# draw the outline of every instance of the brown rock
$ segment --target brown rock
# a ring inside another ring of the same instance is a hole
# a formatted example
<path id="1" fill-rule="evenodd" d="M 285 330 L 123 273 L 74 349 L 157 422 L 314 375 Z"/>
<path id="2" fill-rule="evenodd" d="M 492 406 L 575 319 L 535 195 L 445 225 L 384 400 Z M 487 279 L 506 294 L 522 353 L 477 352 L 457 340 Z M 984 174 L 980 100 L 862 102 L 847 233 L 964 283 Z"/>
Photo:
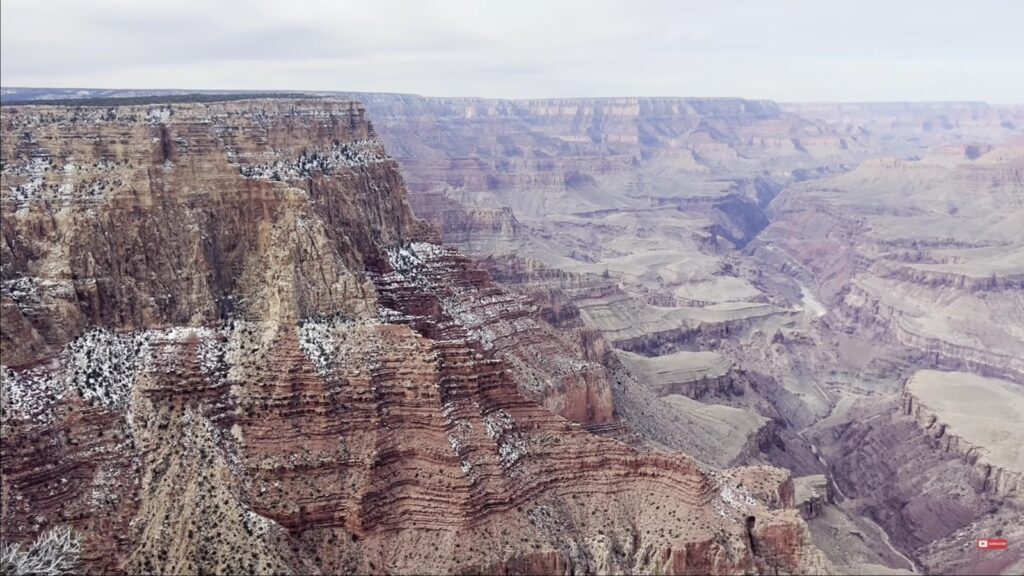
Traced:
<path id="1" fill-rule="evenodd" d="M 5 537 L 23 541 L 54 525 L 71 524 L 85 534 L 85 568 L 105 572 L 355 573 L 494 572 L 822 573 L 829 569 L 792 506 L 787 474 L 768 467 L 719 472 L 678 453 L 643 451 L 589 433 L 544 405 L 587 425 L 602 425 L 615 417 L 598 342 L 590 336 L 566 340 L 522 297 L 506 292 L 412 217 L 395 163 L 385 155 L 358 105 L 342 100 L 277 99 L 179 105 L 5 108 L 3 138 L 3 244 L 12 257 L 3 270 L 5 331 L 3 389 L 3 525 Z"/>

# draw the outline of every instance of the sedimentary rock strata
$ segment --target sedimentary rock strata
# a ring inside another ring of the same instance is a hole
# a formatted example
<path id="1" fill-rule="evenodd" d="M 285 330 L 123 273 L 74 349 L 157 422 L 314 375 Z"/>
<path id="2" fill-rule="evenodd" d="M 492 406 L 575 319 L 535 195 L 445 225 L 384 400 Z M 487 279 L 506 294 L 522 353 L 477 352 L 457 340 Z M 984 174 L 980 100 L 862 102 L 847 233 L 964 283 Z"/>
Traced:
<path id="1" fill-rule="evenodd" d="M 640 450 L 585 430 L 614 423 L 617 416 L 599 334 L 555 328 L 557 307 L 499 287 L 485 270 L 437 242 L 437 233 L 412 216 L 396 163 L 387 156 L 360 106 L 348 100 L 280 98 L 194 104 L 3 108 L 3 159 L 3 526 L 5 538 L 24 541 L 55 525 L 71 525 L 84 535 L 84 568 L 101 572 L 397 573 L 498 572 L 818 573 L 830 570 L 795 510 L 787 472 L 769 467 L 718 470 L 678 452 Z"/>
<path id="2" fill-rule="evenodd" d="M 144 106 L 4 109 L 3 192 L 2 294 L 5 414 L 14 414 L 12 439 L 5 447 L 4 531 L 26 540 L 55 522 L 54 509 L 79 527 L 119 536 L 86 546 L 89 565 L 104 569 L 359 571 L 563 572 L 568 571 L 786 571 L 817 564 L 794 517 L 805 515 L 813 541 L 843 573 L 1020 572 L 1021 557 L 963 555 L 980 535 L 1020 539 L 1019 477 L 1004 444 L 964 424 L 942 398 L 916 388 L 937 370 L 998 379 L 1013 398 L 1022 381 L 1021 107 L 978 104 L 789 104 L 731 99 L 584 99 L 516 101 L 361 94 L 375 128 L 349 99 L 300 98 Z M 212 515 L 227 546 L 202 544 L 191 535 Z M 96 502 L 126 501 L 90 512 L 79 487 L 92 478 Z M 752 523 L 729 503 L 750 504 L 758 509 Z M 79 479 L 58 487 L 56 469 Z M 254 552 L 234 565 L 241 541 Z M 790 482 L 768 463 L 788 468 L 797 479 Z"/>
<path id="3" fill-rule="evenodd" d="M 1020 335 L 1010 327 L 1020 324 L 1023 305 L 1020 288 L 1021 252 L 1021 146 L 1016 140 L 1011 140 L 968 155 L 961 146 L 954 155 L 941 147 L 920 158 L 868 161 L 849 173 L 788 188 L 773 205 L 775 219 L 763 236 L 762 252 L 779 251 L 804 265 L 827 299 L 835 301 L 846 321 L 934 357 L 939 366 L 1018 378 L 1022 375 Z"/>
<path id="4" fill-rule="evenodd" d="M 938 442 L 942 450 L 956 454 L 973 467 L 974 484 L 976 488 L 996 495 L 1017 497 L 1024 487 L 1024 453 L 1018 436 L 1024 417 L 1024 395 L 1013 383 L 966 373 L 922 371 L 915 374 L 908 382 L 903 398 L 903 408 L 927 434 Z"/>
<path id="5" fill-rule="evenodd" d="M 500 242 L 468 246 L 489 258 L 521 258 L 575 277 L 515 278 L 517 289 L 551 294 L 551 315 L 598 329 L 609 346 L 640 358 L 627 367 L 608 364 L 618 411 L 647 441 L 681 447 L 712 461 L 698 424 L 703 412 L 722 402 L 773 419 L 752 458 L 767 456 L 808 476 L 831 470 L 842 489 L 888 483 L 875 503 L 819 509 L 823 533 L 854 525 L 859 534 L 878 530 L 856 518 L 876 519 L 893 537 L 896 549 L 882 544 L 845 556 L 840 549 L 861 549 L 862 545 L 831 547 L 855 571 L 866 565 L 909 568 L 908 553 L 938 572 L 966 566 L 948 551 L 969 532 L 954 537 L 943 531 L 966 524 L 970 506 L 946 494 L 973 493 L 979 474 L 931 449 L 919 426 L 902 417 L 904 380 L 921 368 L 964 371 L 1022 383 L 1020 257 L 1022 221 L 1020 160 L 1021 108 L 976 104 L 786 104 L 644 99 L 509 102 L 377 95 L 366 99 L 382 120 L 383 138 L 399 145 L 398 158 L 407 169 L 415 198 L 446 197 L 468 210 L 506 208 L 517 217 L 517 235 L 503 234 Z M 665 380 L 664 364 L 676 355 L 711 351 L 735 362 L 739 397 L 685 385 L 704 405 L 697 407 L 675 398 L 670 406 L 645 386 Z M 991 507 L 1001 517 L 1014 518 L 1013 504 L 992 495 L 963 497 Z M 821 420 L 837 434 L 814 435 L 809 427 Z M 467 236 L 450 227 L 444 233 L 460 242 Z M 909 434 L 908 446 L 891 444 Z"/>

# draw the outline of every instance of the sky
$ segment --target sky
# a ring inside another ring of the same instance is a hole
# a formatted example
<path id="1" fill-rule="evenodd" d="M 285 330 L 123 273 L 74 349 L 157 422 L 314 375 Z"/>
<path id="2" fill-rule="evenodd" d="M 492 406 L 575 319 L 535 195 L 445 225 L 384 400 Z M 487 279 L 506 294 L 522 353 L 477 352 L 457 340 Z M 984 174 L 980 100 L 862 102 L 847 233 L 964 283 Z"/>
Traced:
<path id="1" fill-rule="evenodd" d="M 245 2 L 219 0 L 1 0 L 0 5 L 0 82 L 3 86 L 178 89 L 325 90 L 417 93 L 422 95 L 516 98 L 604 96 L 731 96 L 792 101 L 878 101 L 967 100 L 1024 104 L 1024 2 L 1013 0 L 702 0 L 666 0 L 358 1 L 260 0 Z"/>

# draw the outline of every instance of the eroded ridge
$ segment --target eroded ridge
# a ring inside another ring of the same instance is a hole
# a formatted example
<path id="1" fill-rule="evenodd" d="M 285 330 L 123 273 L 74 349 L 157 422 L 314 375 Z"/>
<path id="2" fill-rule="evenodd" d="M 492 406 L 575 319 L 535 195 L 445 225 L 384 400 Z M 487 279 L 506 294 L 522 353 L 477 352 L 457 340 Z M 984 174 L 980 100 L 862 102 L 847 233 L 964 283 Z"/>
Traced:
<path id="1" fill-rule="evenodd" d="M 396 164 L 386 157 L 359 105 L 346 100 L 284 99 L 92 108 L 57 107 L 5 108 L 3 138 L 3 433 L 3 526 L 5 536 L 22 542 L 58 524 L 82 531 L 84 568 L 100 572 L 397 573 L 503 572 L 816 573 L 830 570 L 793 506 L 793 487 L 784 471 L 764 466 L 716 470 L 679 453 L 641 450 L 585 430 L 615 421 L 601 366 L 585 353 L 595 342 L 572 341 L 553 329 L 533 302 L 505 291 L 413 217 Z"/>

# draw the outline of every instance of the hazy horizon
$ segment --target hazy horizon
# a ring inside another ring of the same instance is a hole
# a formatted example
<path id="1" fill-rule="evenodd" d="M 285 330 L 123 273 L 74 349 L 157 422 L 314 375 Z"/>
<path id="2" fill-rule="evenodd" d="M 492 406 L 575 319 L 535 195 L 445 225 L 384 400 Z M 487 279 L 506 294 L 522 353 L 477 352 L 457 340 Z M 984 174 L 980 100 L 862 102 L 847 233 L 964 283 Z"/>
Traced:
<path id="1" fill-rule="evenodd" d="M 354 90 L 337 89 L 331 90 L 323 90 L 296 88 L 280 89 L 241 88 L 237 89 L 225 88 L 212 89 L 191 87 L 181 88 L 152 87 L 62 86 L 40 86 L 0 85 L 1 90 L 70 90 L 142 92 L 180 92 L 186 94 L 209 94 L 213 93 L 234 94 L 321 94 L 325 95 L 366 94 L 387 94 L 435 99 L 474 99 L 504 101 L 586 100 L 649 99 L 709 99 L 759 101 L 773 102 L 782 105 L 811 105 L 820 104 L 859 105 L 912 104 L 916 105 L 981 104 L 998 107 L 1013 107 L 1024 106 L 1024 102 L 997 102 L 981 100 L 781 100 L 766 98 L 756 98 L 739 95 L 708 96 L 699 94 L 649 95 L 630 94 L 601 96 L 585 95 L 542 96 L 520 98 L 496 96 L 482 96 L 473 94 L 439 95 L 407 92 Z"/>
<path id="2" fill-rule="evenodd" d="M 170 4 L 145 1 L 105 0 L 99 2 L 7 0 L 3 3 L 0 84 L 6 87 L 129 89 L 390 92 L 442 97 L 525 99 L 584 97 L 731 97 L 792 102 L 985 102 L 998 105 L 1024 103 L 1024 77 L 1016 73 L 1024 43 L 1014 24 L 1024 19 L 1024 5 L 989 1 L 966 5 L 950 2 L 862 2 L 855 6 L 797 0 L 771 4 L 741 0 L 707 4 L 684 2 L 520 2 L 504 5 L 463 2 L 308 2 L 204 3 L 192 0 Z"/>

